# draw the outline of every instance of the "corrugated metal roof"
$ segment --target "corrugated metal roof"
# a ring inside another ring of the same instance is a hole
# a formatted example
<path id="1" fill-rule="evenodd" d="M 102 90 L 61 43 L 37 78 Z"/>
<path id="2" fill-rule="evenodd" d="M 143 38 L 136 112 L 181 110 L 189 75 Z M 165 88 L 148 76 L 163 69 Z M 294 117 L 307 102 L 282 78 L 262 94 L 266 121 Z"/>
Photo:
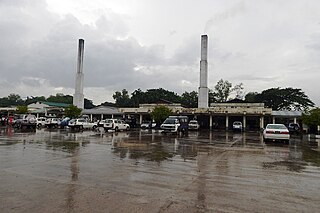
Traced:
<path id="1" fill-rule="evenodd" d="M 273 116 L 284 117 L 301 117 L 302 115 L 302 111 L 272 111 L 271 115 Z"/>
<path id="2" fill-rule="evenodd" d="M 50 106 L 59 107 L 67 107 L 72 104 L 61 103 L 53 102 L 40 101 L 39 103 L 42 103 Z"/>

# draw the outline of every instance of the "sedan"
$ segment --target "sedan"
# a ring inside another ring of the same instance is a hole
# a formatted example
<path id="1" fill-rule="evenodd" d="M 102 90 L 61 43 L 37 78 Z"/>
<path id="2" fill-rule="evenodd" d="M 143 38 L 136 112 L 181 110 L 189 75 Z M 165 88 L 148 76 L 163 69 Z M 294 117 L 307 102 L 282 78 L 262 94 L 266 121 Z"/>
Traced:
<path id="1" fill-rule="evenodd" d="M 289 142 L 290 136 L 289 131 L 285 125 L 281 124 L 268 124 L 264 130 L 263 133 L 263 137 L 264 141 L 271 140 L 284 140 L 285 142 Z"/>

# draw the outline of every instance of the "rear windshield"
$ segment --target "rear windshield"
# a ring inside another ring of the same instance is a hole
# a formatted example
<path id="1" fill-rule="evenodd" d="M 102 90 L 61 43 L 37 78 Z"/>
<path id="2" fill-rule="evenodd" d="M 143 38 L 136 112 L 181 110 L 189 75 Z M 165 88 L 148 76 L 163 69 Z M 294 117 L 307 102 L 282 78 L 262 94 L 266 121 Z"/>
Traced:
<path id="1" fill-rule="evenodd" d="M 267 129 L 285 129 L 287 128 L 283 125 L 267 125 Z"/>

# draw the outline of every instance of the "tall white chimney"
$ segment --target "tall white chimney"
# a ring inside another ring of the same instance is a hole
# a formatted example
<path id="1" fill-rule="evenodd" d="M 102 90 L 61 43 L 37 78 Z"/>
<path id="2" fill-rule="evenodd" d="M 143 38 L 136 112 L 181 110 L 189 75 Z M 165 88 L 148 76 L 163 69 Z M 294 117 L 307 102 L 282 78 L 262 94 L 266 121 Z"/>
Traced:
<path id="1" fill-rule="evenodd" d="M 77 68 L 75 84 L 75 93 L 73 97 L 73 105 L 74 105 L 81 109 L 84 109 L 84 103 L 83 84 L 84 79 L 83 68 L 84 49 L 84 41 L 83 39 L 79 39 L 78 51 Z"/>
<path id="2" fill-rule="evenodd" d="M 208 108 L 208 102 L 209 90 L 207 86 L 208 84 L 208 70 L 207 72 L 208 66 L 207 60 L 208 40 L 208 36 L 206 35 L 202 35 L 201 38 L 201 51 L 200 70 L 200 82 L 198 100 L 198 108 Z"/>

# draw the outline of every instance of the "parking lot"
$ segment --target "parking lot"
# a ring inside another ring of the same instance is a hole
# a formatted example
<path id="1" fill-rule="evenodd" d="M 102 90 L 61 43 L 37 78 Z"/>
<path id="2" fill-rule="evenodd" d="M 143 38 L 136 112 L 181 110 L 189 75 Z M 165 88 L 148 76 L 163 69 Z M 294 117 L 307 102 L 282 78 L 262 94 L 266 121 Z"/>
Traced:
<path id="1" fill-rule="evenodd" d="M 0 204 L 1 212 L 198 212 L 318 212 L 320 205 L 320 141 L 306 136 L 291 136 L 289 144 L 278 142 L 263 143 L 261 132 L 190 131 L 187 135 L 162 134 L 155 130 L 134 130 L 121 132 L 87 131 L 79 132 L 67 130 L 56 130 L 38 129 L 34 132 L 18 132 L 11 128 L 1 127 L 0 132 Z"/>

